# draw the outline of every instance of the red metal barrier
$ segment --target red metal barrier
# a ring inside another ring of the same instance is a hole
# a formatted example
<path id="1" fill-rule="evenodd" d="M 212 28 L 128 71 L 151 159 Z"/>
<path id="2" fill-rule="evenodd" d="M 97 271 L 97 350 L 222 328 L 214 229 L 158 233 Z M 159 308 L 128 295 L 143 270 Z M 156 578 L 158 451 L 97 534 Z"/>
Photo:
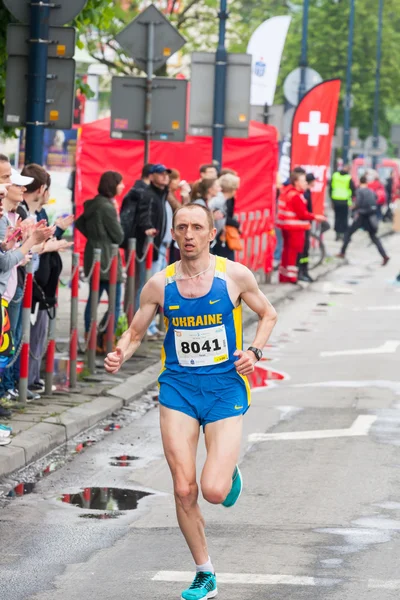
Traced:
<path id="1" fill-rule="evenodd" d="M 97 311 L 98 307 L 100 283 L 101 253 L 101 249 L 94 249 L 94 262 L 93 271 L 90 283 L 91 287 L 91 323 L 89 332 L 88 347 L 88 367 L 91 374 L 95 374 L 96 364 L 95 366 L 97 341 Z"/>
<path id="2" fill-rule="evenodd" d="M 146 280 L 147 282 L 150 278 L 152 274 L 153 257 L 154 251 L 154 246 L 153 241 L 149 242 L 148 252 L 146 258 Z"/>
<path id="3" fill-rule="evenodd" d="M 20 370 L 19 393 L 19 398 L 21 402 L 26 402 L 27 398 L 28 386 L 29 364 L 30 336 L 30 331 L 31 325 L 30 321 L 32 302 L 33 283 L 32 262 L 29 262 L 26 267 L 26 278 L 24 295 L 23 299 L 22 320 L 22 345 L 20 359 Z"/>
<path id="4" fill-rule="evenodd" d="M 69 384 L 70 388 L 75 388 L 77 383 L 77 367 L 78 345 L 78 312 L 79 290 L 79 261 L 80 257 L 79 253 L 74 253 L 72 257 L 71 292 L 70 330 L 70 345 Z"/>
<path id="5" fill-rule="evenodd" d="M 125 309 L 129 325 L 132 322 L 134 314 L 135 294 L 135 279 L 136 257 L 136 241 L 132 238 L 129 242 L 129 253 L 128 258 L 127 271 L 125 303 Z"/>
<path id="6" fill-rule="evenodd" d="M 262 270 L 266 274 L 272 271 L 273 267 L 273 254 L 275 246 L 275 234 L 269 209 L 265 209 L 263 213 L 259 211 L 247 213 L 241 213 L 239 217 L 241 235 L 244 251 L 236 253 L 236 260 L 245 265 L 254 272 Z"/>
<path id="7" fill-rule="evenodd" d="M 106 332 L 106 347 L 107 353 L 112 352 L 114 344 L 115 318 L 116 302 L 116 292 L 118 268 L 118 256 L 119 254 L 118 245 L 112 244 L 112 257 L 109 275 L 109 295 L 108 316 L 108 320 Z"/>

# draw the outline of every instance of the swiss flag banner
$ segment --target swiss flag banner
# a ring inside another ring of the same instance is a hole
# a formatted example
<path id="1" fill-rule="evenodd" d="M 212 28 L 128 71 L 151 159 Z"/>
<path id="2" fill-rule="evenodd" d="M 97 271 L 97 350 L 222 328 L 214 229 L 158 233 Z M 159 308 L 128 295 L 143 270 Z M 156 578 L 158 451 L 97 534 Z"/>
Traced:
<path id="1" fill-rule="evenodd" d="M 312 193 L 313 211 L 323 215 L 325 193 L 327 178 L 330 162 L 332 141 L 334 133 L 340 92 L 340 79 L 332 79 L 319 84 L 306 93 L 297 107 L 293 118 L 292 127 L 291 169 L 300 166 L 304 168 L 307 173 L 313 173 L 316 179 Z"/>

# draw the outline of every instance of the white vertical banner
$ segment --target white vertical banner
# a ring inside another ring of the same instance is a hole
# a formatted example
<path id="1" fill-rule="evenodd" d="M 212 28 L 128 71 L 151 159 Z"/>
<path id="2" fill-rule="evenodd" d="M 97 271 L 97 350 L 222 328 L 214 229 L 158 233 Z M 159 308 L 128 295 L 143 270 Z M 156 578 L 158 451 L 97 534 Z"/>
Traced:
<path id="1" fill-rule="evenodd" d="M 256 106 L 267 105 L 272 106 L 274 99 L 275 92 L 282 54 L 288 30 L 291 20 L 291 16 L 277 16 L 264 21 L 256 30 L 253 34 L 248 44 L 247 53 L 252 55 L 252 64 L 251 105 Z"/>

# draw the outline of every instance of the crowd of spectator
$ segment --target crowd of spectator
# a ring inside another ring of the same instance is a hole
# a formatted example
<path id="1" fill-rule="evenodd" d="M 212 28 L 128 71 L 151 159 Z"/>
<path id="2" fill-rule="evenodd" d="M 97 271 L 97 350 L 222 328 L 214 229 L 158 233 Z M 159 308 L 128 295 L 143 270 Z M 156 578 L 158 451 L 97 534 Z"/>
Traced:
<path id="1" fill-rule="evenodd" d="M 8 418 L 12 413 L 12 409 L 19 407 L 19 393 L 18 388 L 20 377 L 19 353 L 22 341 L 22 301 L 26 277 L 26 265 L 32 261 L 33 279 L 33 290 L 31 312 L 30 354 L 28 384 L 28 401 L 38 400 L 45 384 L 40 377 L 41 360 L 46 347 L 48 321 L 55 318 L 55 310 L 58 282 L 62 267 L 60 253 L 72 244 L 61 238 L 73 221 L 72 216 L 57 219 L 54 225 L 50 226 L 45 207 L 49 199 L 51 180 L 50 176 L 43 167 L 35 164 L 26 165 L 20 174 L 12 168 L 7 156 L 0 154 L 0 195 L 1 201 L 0 218 L 0 283 L 1 321 L 0 366 L 0 418 Z"/>

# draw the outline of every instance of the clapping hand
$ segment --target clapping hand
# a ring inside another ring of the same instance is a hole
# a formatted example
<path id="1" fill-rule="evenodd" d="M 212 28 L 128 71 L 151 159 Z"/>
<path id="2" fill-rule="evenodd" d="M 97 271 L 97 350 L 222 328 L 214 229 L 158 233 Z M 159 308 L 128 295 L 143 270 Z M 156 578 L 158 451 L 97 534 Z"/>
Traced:
<path id="1" fill-rule="evenodd" d="M 56 219 L 55 225 L 64 231 L 65 231 L 73 224 L 74 220 L 74 216 L 73 215 L 69 215 L 65 217 L 60 217 Z"/>

